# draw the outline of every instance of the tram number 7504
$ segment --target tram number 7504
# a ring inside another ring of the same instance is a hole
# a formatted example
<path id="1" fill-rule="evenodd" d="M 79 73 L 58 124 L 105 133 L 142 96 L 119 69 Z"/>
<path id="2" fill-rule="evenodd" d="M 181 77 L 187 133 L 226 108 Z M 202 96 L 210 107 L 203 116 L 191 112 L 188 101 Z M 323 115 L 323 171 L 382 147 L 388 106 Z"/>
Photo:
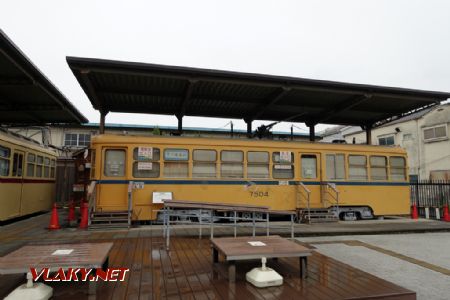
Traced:
<path id="1" fill-rule="evenodd" d="M 251 197 L 268 197 L 269 195 L 269 194 L 266 190 L 265 192 L 261 191 L 251 191 L 250 193 Z"/>

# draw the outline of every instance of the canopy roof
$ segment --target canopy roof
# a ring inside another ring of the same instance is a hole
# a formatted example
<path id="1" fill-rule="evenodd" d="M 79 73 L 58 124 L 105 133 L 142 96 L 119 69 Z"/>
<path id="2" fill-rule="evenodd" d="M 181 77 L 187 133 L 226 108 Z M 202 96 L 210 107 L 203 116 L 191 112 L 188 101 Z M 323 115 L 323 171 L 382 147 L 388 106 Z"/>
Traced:
<path id="1" fill-rule="evenodd" d="M 86 58 L 67 57 L 68 64 L 95 108 L 103 113 L 112 112 L 124 112 L 175 115 L 180 118 L 184 115 L 243 119 L 247 121 L 260 120 L 302 122 L 312 125 L 319 123 L 371 126 L 390 117 L 402 115 L 411 111 L 434 105 L 450 97 L 450 93 L 356 84 L 288 77 L 225 71 L 150 64 Z"/>
<path id="2" fill-rule="evenodd" d="M 21 51 L 6 35 L 3 31 L 0 30 L 0 124 L 35 124 L 40 125 L 52 123 L 83 123 L 88 121 L 66 98 L 49 80 Z"/>

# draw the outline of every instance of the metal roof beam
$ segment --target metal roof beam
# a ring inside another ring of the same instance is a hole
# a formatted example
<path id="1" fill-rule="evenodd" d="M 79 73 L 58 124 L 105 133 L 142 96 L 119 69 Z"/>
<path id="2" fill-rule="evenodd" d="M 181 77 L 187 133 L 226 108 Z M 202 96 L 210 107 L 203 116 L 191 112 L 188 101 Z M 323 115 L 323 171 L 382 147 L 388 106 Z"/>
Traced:
<path id="1" fill-rule="evenodd" d="M 94 108 L 95 108 L 101 111 L 105 112 L 105 108 L 103 106 L 103 102 L 102 102 L 100 97 L 98 97 L 96 90 L 91 81 L 89 77 L 89 75 L 91 71 L 89 70 L 80 70 L 80 76 L 93 100 Z"/>
<path id="2" fill-rule="evenodd" d="M 318 117 L 313 118 L 312 122 L 316 124 L 324 122 L 336 115 L 340 113 L 344 112 L 368 100 L 372 98 L 372 95 L 368 94 L 364 94 L 364 95 L 357 96 L 339 103 L 331 109 L 322 111 L 319 115 Z"/>
<path id="3" fill-rule="evenodd" d="M 281 89 L 270 99 L 264 104 L 260 106 L 259 107 L 253 115 L 247 118 L 247 119 L 254 120 L 258 119 L 263 113 L 272 107 L 291 91 L 291 88 L 287 87 L 281 87 Z"/>
<path id="4" fill-rule="evenodd" d="M 0 76 L 0 86 L 26 86 L 35 84 L 33 82 L 33 81 L 26 77 L 16 77 Z"/>
<path id="5" fill-rule="evenodd" d="M 1 112 L 12 111 L 29 112 L 33 112 L 44 111 L 42 112 L 51 111 L 59 111 L 61 108 L 59 106 L 51 105 L 39 105 L 19 104 L 12 105 L 4 104 L 0 104 L 0 110 Z"/>

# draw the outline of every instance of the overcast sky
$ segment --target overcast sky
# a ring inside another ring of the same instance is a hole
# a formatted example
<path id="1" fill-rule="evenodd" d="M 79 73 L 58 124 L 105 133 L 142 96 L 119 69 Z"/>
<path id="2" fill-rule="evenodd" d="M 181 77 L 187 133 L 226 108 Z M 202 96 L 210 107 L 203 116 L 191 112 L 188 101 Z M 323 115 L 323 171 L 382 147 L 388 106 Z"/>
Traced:
<path id="1" fill-rule="evenodd" d="M 77 56 L 258 73 L 399 87 L 450 92 L 450 1 L 425 0 L 421 1 L 404 0 L 304 1 L 261 1 L 228 0 L 218 1 L 207 0 L 153 1 L 74 0 L 2 1 L 0 15 L 0 27 L 91 122 L 99 122 L 99 117 L 71 72 L 65 60 L 65 56 Z M 136 124 L 177 125 L 176 117 L 166 116 L 109 113 L 107 122 Z M 230 120 L 184 117 L 184 126 L 222 127 Z M 275 130 L 289 130 L 291 123 L 276 125 Z M 244 121 L 234 121 L 238 128 L 245 128 Z M 305 124 L 295 124 L 302 129 Z"/>

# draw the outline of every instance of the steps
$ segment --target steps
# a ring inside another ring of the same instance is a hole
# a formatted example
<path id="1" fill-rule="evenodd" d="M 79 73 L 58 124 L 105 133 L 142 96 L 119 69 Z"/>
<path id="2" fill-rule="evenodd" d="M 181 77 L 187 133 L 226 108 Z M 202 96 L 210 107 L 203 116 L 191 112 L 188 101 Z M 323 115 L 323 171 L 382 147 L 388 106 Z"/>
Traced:
<path id="1" fill-rule="evenodd" d="M 103 211 L 104 212 L 93 212 L 91 215 L 91 223 L 88 229 L 96 229 L 117 228 L 129 228 L 128 219 L 128 211 L 111 211 L 107 212 Z"/>
<path id="2" fill-rule="evenodd" d="M 306 223 L 310 224 L 317 223 L 335 223 L 339 221 L 339 219 L 331 210 L 324 208 L 311 208 L 310 211 L 310 218 L 308 221 L 308 210 L 306 209 L 302 209 L 298 210 L 298 219 L 299 219 L 301 223 Z"/>

